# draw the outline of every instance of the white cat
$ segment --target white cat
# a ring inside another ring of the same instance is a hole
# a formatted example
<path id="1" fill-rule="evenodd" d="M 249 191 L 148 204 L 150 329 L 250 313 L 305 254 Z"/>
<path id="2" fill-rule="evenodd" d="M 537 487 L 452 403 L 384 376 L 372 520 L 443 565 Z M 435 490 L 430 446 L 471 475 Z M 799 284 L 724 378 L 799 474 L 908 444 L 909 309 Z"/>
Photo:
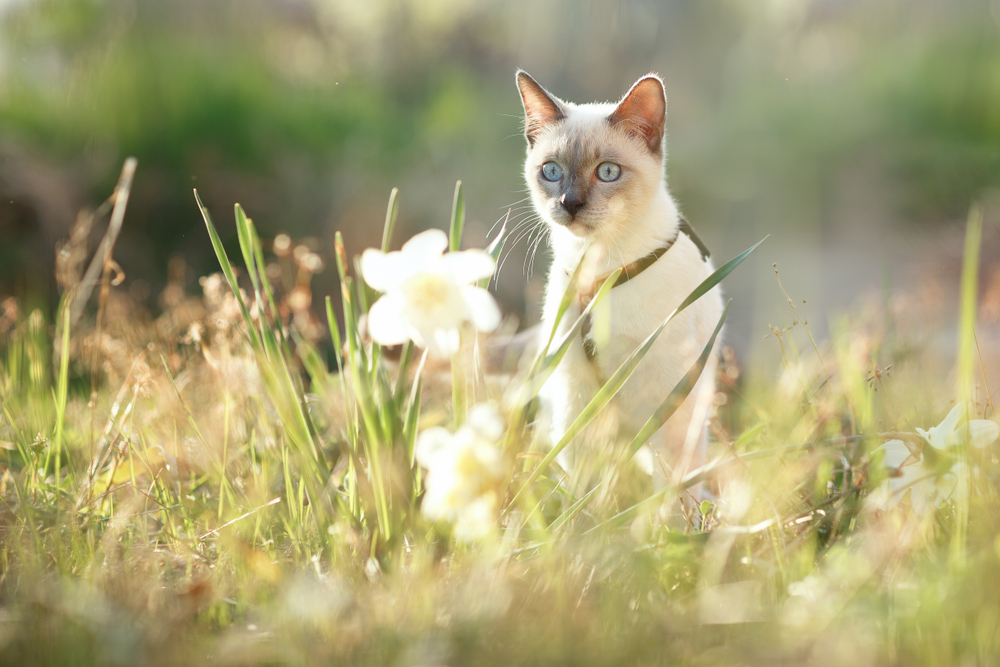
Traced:
<path id="1" fill-rule="evenodd" d="M 572 272 L 590 241 L 585 274 L 600 277 L 622 266 L 630 278 L 612 288 L 593 316 L 593 327 L 578 337 L 540 393 L 553 444 L 557 443 L 603 383 L 658 325 L 714 270 L 704 247 L 680 215 L 664 181 L 666 100 L 662 82 L 654 73 L 640 79 L 618 104 L 571 104 L 552 96 L 523 70 L 515 75 L 525 111 L 525 133 L 528 143 L 525 176 L 537 214 L 550 226 L 554 259 L 549 273 L 541 329 L 543 337 L 550 332 Z M 722 314 L 720 289 L 715 288 L 671 321 L 608 408 L 572 442 L 563 461 L 575 469 L 586 454 L 607 454 L 609 442 L 623 436 L 631 439 L 696 361 Z M 651 440 L 657 459 L 653 468 L 658 486 L 674 481 L 704 462 L 707 431 L 706 422 L 714 396 L 717 359 L 714 353 L 693 392 Z M 561 335 L 580 314 L 580 304 L 574 304 L 560 322 Z"/>

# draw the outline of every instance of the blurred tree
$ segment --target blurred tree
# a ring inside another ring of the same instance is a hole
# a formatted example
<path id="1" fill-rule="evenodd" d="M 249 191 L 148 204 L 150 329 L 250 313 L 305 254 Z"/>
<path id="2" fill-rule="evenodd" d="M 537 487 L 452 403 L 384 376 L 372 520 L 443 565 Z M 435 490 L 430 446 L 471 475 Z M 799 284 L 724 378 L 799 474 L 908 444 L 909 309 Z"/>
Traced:
<path id="1" fill-rule="evenodd" d="M 996 186 L 1000 155 L 1000 46 L 997 2 L 966 0 L 756 2 L 752 0 L 576 2 L 433 0 L 251 0 L 140 2 L 133 0 L 9 0 L 0 4 L 0 228 L 6 243 L 0 254 L 0 291 L 51 286 L 51 244 L 65 235 L 77 208 L 108 195 L 125 155 L 139 157 L 139 173 L 117 256 L 129 275 L 162 286 L 169 255 L 182 252 L 196 274 L 216 268 L 189 189 L 196 185 L 231 241 L 230 207 L 239 200 L 265 233 L 315 237 L 313 244 L 328 259 L 333 230 L 342 228 L 353 252 L 377 241 L 388 189 L 401 186 L 400 237 L 446 222 L 454 180 L 464 179 L 469 207 L 469 243 L 482 243 L 490 226 L 523 197 L 519 103 L 511 81 L 515 66 L 525 66 L 553 91 L 573 101 L 617 98 L 638 75 L 657 69 L 666 80 L 670 105 L 670 183 L 688 214 L 723 254 L 765 233 L 786 229 L 790 242 L 807 233 L 825 239 L 917 222 L 940 223 L 959 218 L 984 188 Z M 499 285 L 504 308 L 534 316 L 534 306 L 524 298 L 523 242 L 514 252 Z M 320 291 L 334 290 L 332 271 L 321 276 Z"/>

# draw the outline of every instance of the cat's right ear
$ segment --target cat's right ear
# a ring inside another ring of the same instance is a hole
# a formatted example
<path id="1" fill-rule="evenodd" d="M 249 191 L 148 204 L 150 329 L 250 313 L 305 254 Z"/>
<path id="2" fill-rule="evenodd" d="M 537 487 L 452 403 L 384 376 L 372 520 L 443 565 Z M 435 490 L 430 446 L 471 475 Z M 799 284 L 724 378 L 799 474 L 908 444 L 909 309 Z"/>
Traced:
<path id="1" fill-rule="evenodd" d="M 565 109 L 559 101 L 542 87 L 524 70 L 518 70 L 516 74 L 516 81 L 521 97 L 525 113 L 525 136 L 530 146 L 534 146 L 537 136 L 550 124 L 566 117 Z"/>
<path id="2" fill-rule="evenodd" d="M 663 142 L 665 127 L 666 99 L 662 81 L 658 75 L 651 73 L 637 81 L 608 118 L 608 122 L 615 127 L 620 127 L 643 140 L 654 155 L 661 155 L 663 151 Z"/>

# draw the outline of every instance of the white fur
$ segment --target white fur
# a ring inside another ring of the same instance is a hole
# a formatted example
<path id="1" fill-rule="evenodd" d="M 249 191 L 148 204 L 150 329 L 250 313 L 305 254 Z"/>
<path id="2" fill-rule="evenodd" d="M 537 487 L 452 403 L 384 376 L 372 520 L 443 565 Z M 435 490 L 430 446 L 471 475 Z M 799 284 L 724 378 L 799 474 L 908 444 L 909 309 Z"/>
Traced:
<path id="1" fill-rule="evenodd" d="M 580 260 L 587 243 L 591 240 L 595 275 L 606 273 L 651 253 L 677 234 L 680 214 L 663 178 L 665 149 L 655 153 L 632 133 L 605 121 L 618 105 L 610 104 L 575 105 L 559 101 L 566 117 L 543 128 L 528 151 L 524 172 L 537 213 L 550 227 L 554 257 L 549 274 L 542 317 L 542 335 L 550 332 L 572 270 Z M 595 329 L 603 325 L 610 336 L 598 341 L 596 362 L 588 361 L 579 335 L 540 394 L 549 424 L 552 444 L 557 443 L 600 387 L 622 363 L 714 269 L 688 237 L 681 233 L 673 247 L 639 276 L 611 290 L 595 316 Z M 722 311 L 722 298 L 717 287 L 676 317 L 665 329 L 608 408 L 573 441 L 563 462 L 572 465 L 585 452 L 608 452 L 609 441 L 622 436 L 630 440 L 693 365 L 709 339 Z M 717 360 L 714 354 L 691 395 L 651 440 L 658 460 L 654 473 L 658 484 L 676 480 L 704 462 L 708 413 L 714 398 Z M 537 176 L 542 163 L 565 151 L 569 136 L 597 147 L 595 165 L 607 159 L 623 165 L 622 184 L 594 183 L 585 208 L 566 226 L 568 216 Z M 561 334 L 574 322 L 580 310 L 574 305 L 560 323 Z"/>

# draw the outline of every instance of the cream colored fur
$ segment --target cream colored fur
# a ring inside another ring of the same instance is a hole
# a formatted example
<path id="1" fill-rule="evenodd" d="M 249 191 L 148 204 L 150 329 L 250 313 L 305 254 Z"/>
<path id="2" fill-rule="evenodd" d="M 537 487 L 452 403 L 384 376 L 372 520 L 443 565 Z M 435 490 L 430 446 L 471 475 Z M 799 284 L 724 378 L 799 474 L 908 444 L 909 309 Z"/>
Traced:
<path id="1" fill-rule="evenodd" d="M 677 234 L 680 213 L 665 183 L 663 133 L 665 110 L 662 83 L 654 76 L 642 78 L 619 104 L 572 104 L 554 98 L 521 71 L 517 79 L 525 106 L 529 144 L 524 173 L 536 211 L 551 229 L 552 260 L 542 317 L 542 335 L 550 331 L 572 271 L 590 240 L 589 263 L 595 276 L 604 274 L 647 255 Z M 596 364 L 588 360 L 579 336 L 540 393 L 553 444 L 559 440 L 606 379 L 714 268 L 687 236 L 680 234 L 675 245 L 650 267 L 635 278 L 611 290 L 595 315 Z M 584 452 L 601 456 L 619 436 L 630 440 L 691 367 L 705 346 L 722 312 L 722 297 L 717 287 L 675 318 L 666 328 L 611 404 L 570 446 L 563 462 L 574 468 Z M 713 401 L 717 362 L 714 354 L 691 395 L 650 442 L 658 457 L 653 472 L 658 484 L 676 480 L 704 462 L 708 414 Z M 560 202 L 560 190 L 540 177 L 541 166 L 548 161 L 571 164 L 579 187 L 586 187 L 586 203 L 573 218 Z M 611 184 L 589 177 L 600 162 L 611 161 L 621 166 L 621 176 Z M 574 305 L 561 322 L 561 334 L 576 319 L 580 309 Z"/>

